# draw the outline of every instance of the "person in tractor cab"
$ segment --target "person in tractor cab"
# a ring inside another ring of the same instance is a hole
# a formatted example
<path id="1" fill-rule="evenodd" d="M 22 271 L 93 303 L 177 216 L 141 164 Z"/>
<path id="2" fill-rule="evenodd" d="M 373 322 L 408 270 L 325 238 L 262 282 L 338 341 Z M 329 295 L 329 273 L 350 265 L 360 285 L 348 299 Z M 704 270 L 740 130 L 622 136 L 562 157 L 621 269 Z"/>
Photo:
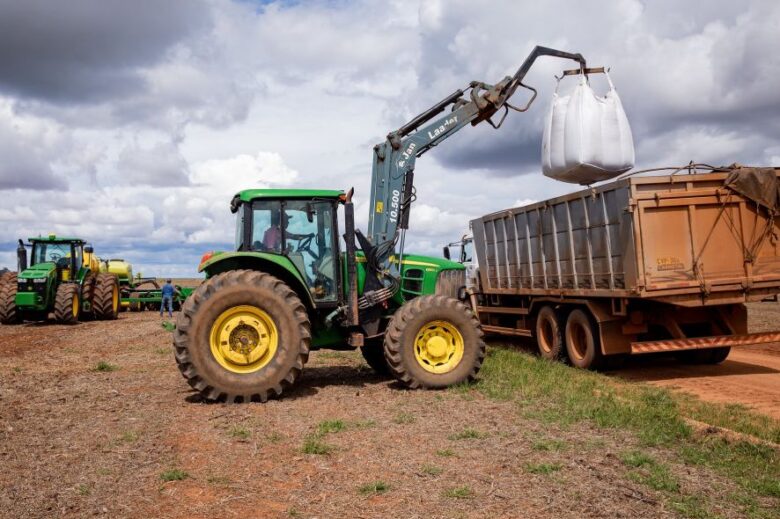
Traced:
<path id="1" fill-rule="evenodd" d="M 160 310 L 160 316 L 162 317 L 167 303 L 168 314 L 169 312 L 169 317 L 172 317 L 173 307 L 173 298 L 176 291 L 175 287 L 171 283 L 171 279 L 167 279 L 161 290 L 162 300 Z"/>
<path id="2" fill-rule="evenodd" d="M 287 230 L 289 220 L 293 217 L 285 212 L 281 213 L 281 219 L 283 223 L 283 230 L 280 224 L 280 213 L 276 211 L 271 213 L 271 225 L 264 233 L 262 244 L 266 251 L 281 252 L 282 234 L 284 232 L 288 240 L 301 240 L 310 236 L 309 235 L 293 233 Z"/>

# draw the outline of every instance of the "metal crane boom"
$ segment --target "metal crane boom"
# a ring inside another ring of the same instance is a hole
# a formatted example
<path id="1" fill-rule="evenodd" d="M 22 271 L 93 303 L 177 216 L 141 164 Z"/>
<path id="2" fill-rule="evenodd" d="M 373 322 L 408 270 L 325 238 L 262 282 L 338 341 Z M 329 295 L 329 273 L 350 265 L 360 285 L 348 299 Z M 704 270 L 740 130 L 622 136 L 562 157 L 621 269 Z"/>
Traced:
<path id="1" fill-rule="evenodd" d="M 513 76 L 507 76 L 495 85 L 473 81 L 465 90 L 457 90 L 397 130 L 388 134 L 387 139 L 374 147 L 372 173 L 371 197 L 368 236 L 374 248 L 373 264 L 388 269 L 390 256 L 396 252 L 396 243 L 400 237 L 399 256 L 403 255 L 403 238 L 409 222 L 410 206 L 414 198 L 414 187 L 413 178 L 416 159 L 470 123 L 473 127 L 485 120 L 495 128 L 500 127 L 510 108 L 521 112 L 527 110 L 536 97 L 536 89 L 521 83 L 537 57 L 552 56 L 577 61 L 583 70 L 587 63 L 580 53 L 575 54 L 544 47 L 536 46 Z M 510 105 L 509 100 L 520 86 L 534 92 L 527 104 L 521 108 Z M 505 111 L 497 123 L 491 119 L 502 107 Z M 447 108 L 451 108 L 450 112 L 440 116 Z M 468 91 L 468 99 L 463 99 Z"/>

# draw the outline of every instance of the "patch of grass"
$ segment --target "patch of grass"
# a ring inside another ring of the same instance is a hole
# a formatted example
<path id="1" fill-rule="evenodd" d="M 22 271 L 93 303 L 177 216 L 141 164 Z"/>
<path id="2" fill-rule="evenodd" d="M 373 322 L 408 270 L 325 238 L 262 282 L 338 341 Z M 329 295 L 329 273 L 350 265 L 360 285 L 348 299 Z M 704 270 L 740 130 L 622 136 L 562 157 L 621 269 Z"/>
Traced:
<path id="1" fill-rule="evenodd" d="M 390 486 L 386 483 L 382 481 L 377 481 L 363 485 L 358 488 L 358 492 L 363 495 L 373 495 L 380 494 L 386 492 L 390 489 Z"/>
<path id="2" fill-rule="evenodd" d="M 117 365 L 111 364 L 105 361 L 101 361 L 96 364 L 96 366 L 92 368 L 92 371 L 99 372 L 112 372 L 118 370 L 119 368 Z"/>
<path id="3" fill-rule="evenodd" d="M 186 479 L 190 477 L 186 471 L 179 469 L 171 469 L 166 471 L 165 471 L 160 474 L 160 479 L 165 482 L 174 481 L 180 481 Z"/>
<path id="4" fill-rule="evenodd" d="M 560 463 L 541 463 L 537 464 L 531 463 L 525 463 L 524 466 L 525 470 L 533 474 L 538 474 L 547 475 L 551 474 L 560 470 L 562 466 Z"/>
<path id="5" fill-rule="evenodd" d="M 317 433 L 321 436 L 331 433 L 336 433 L 342 431 L 346 428 L 346 424 L 341 420 L 327 420 L 319 423 L 317 427 Z"/>
<path id="6" fill-rule="evenodd" d="M 287 512 L 288 516 L 293 517 L 302 517 L 302 514 L 299 512 L 294 508 L 290 508 Z"/>
<path id="7" fill-rule="evenodd" d="M 423 465 L 421 468 L 421 472 L 424 474 L 432 476 L 437 476 L 443 473 L 443 469 L 439 467 L 431 465 Z"/>
<path id="8" fill-rule="evenodd" d="M 597 429 L 625 431 L 639 440 L 640 447 L 654 447 L 667 453 L 666 459 L 675 460 L 673 466 L 666 465 L 641 451 L 626 452 L 621 455 L 622 462 L 629 468 L 628 477 L 662 493 L 668 506 L 689 517 L 709 516 L 708 501 L 744 516 L 769 517 L 777 513 L 773 508 L 780 493 L 780 451 L 758 442 L 732 440 L 716 433 L 694 431 L 689 424 L 690 419 L 742 433 L 773 443 L 780 443 L 780 421 L 751 412 L 743 406 L 702 402 L 693 396 L 647 385 L 626 382 L 597 373 L 573 369 L 560 363 L 550 363 L 509 348 L 493 347 L 488 350 L 476 388 L 489 398 L 514 401 L 523 416 L 565 428 L 582 421 Z M 726 478 L 736 485 L 735 497 L 727 499 L 722 495 L 684 495 L 673 472 L 678 463 L 703 466 Z"/>
<path id="9" fill-rule="evenodd" d="M 458 487 L 452 488 L 447 489 L 442 493 L 443 497 L 458 499 L 469 499 L 474 497 L 474 492 L 467 486 Z"/>
<path id="10" fill-rule="evenodd" d="M 655 461 L 651 456 L 640 451 L 627 451 L 629 452 L 624 452 L 619 455 L 620 460 L 625 464 L 631 467 L 640 467 L 646 465 L 651 465 L 655 463 Z"/>
<path id="11" fill-rule="evenodd" d="M 176 324 L 170 321 L 166 320 L 162 321 L 161 325 L 163 329 L 169 332 L 173 332 L 176 328 Z"/>
<path id="12" fill-rule="evenodd" d="M 133 431 L 124 431 L 120 437 L 119 440 L 122 442 L 128 443 L 132 443 L 136 442 L 139 438 L 139 434 L 137 432 Z"/>
<path id="13" fill-rule="evenodd" d="M 16 366 L 12 368 L 12 371 L 17 374 L 22 373 L 22 368 L 18 366 Z"/>
<path id="14" fill-rule="evenodd" d="M 281 441 L 284 437 L 280 433 L 276 432 L 270 432 L 266 437 L 267 440 L 271 443 L 277 443 Z"/>
<path id="15" fill-rule="evenodd" d="M 567 445 L 565 441 L 553 439 L 542 439 L 533 442 L 532 447 L 534 450 L 541 451 L 560 451 L 565 449 Z"/>
<path id="16" fill-rule="evenodd" d="M 154 353 L 161 355 L 166 355 L 172 352 L 171 351 L 169 348 L 156 348 L 154 351 Z"/>
<path id="17" fill-rule="evenodd" d="M 322 351 L 318 353 L 317 357 L 323 359 L 344 360 L 350 357 L 346 354 L 338 351 Z"/>
<path id="18" fill-rule="evenodd" d="M 327 455 L 331 453 L 335 450 L 335 447 L 322 441 L 316 436 L 310 436 L 305 439 L 302 449 L 302 452 L 306 454 L 317 455 Z"/>
<path id="19" fill-rule="evenodd" d="M 243 426 L 238 425 L 232 427 L 229 431 L 230 436 L 239 440 L 245 440 L 249 439 L 251 435 L 251 431 Z"/>
<path id="20" fill-rule="evenodd" d="M 488 437 L 487 433 L 484 433 L 472 428 L 467 428 L 457 433 L 453 434 L 448 437 L 451 440 L 476 439 L 482 439 Z"/>
<path id="21" fill-rule="evenodd" d="M 364 420 L 358 420 L 350 423 L 349 426 L 356 429 L 365 429 L 372 428 L 376 426 L 376 421 L 372 419 L 368 419 Z"/>
<path id="22" fill-rule="evenodd" d="M 453 450 L 449 449 L 441 449 L 436 451 L 436 455 L 442 457 L 451 457 L 455 456 L 455 452 Z"/>
<path id="23" fill-rule="evenodd" d="M 114 474 L 112 473 L 114 472 L 110 469 L 102 467 L 97 469 L 96 472 L 99 475 L 105 476 Z"/>
<path id="24" fill-rule="evenodd" d="M 225 476 L 211 475 L 206 478 L 207 483 L 214 485 L 227 485 L 231 483 L 231 479 Z"/>
<path id="25" fill-rule="evenodd" d="M 415 422 L 415 418 L 414 415 L 407 413 L 400 413 L 393 418 L 393 422 L 397 424 L 410 424 Z"/>
<path id="26" fill-rule="evenodd" d="M 77 493 L 82 496 L 86 496 L 90 495 L 91 491 L 91 489 L 89 485 L 85 484 L 79 484 L 76 488 Z"/>
<path id="27" fill-rule="evenodd" d="M 655 490 L 671 492 L 679 492 L 679 484 L 676 478 L 670 472 L 667 466 L 659 463 L 654 462 L 645 466 L 641 469 L 634 470 L 628 473 L 629 478 L 638 483 L 643 484 Z"/>

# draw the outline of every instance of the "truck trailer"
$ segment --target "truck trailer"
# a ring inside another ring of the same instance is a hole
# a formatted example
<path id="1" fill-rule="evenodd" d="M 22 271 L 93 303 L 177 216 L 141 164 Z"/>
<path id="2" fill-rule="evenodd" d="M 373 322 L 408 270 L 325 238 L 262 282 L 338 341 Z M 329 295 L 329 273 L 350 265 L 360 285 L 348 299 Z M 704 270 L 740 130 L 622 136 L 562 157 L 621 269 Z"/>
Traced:
<path id="1" fill-rule="evenodd" d="M 474 287 L 465 291 L 485 332 L 535 338 L 541 355 L 552 360 L 567 357 L 576 367 L 593 368 L 610 356 L 645 354 L 655 352 L 678 352 L 683 359 L 698 363 L 719 363 L 726 359 L 732 346 L 780 341 L 780 332 L 748 333 L 746 302 L 775 298 L 780 291 L 780 224 L 776 218 L 780 209 L 780 168 L 749 168 L 735 165 L 727 168 L 698 167 L 688 166 L 668 175 L 632 176 L 530 205 L 492 213 L 471 222 L 478 267 Z"/>

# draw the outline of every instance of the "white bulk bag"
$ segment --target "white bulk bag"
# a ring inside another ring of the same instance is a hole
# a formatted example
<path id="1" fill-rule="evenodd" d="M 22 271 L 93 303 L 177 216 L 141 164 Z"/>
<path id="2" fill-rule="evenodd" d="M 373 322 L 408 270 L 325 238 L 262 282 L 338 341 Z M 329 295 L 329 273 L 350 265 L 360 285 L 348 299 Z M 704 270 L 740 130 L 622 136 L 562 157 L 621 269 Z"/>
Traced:
<path id="1" fill-rule="evenodd" d="M 631 130 L 620 100 L 608 74 L 609 92 L 603 97 L 596 95 L 588 84 L 586 77 L 582 75 L 579 83 L 570 95 L 559 96 L 556 88 L 544 130 L 542 146 L 542 166 L 544 175 L 561 181 L 582 184 L 589 184 L 614 177 L 632 168 L 635 160 Z"/>

